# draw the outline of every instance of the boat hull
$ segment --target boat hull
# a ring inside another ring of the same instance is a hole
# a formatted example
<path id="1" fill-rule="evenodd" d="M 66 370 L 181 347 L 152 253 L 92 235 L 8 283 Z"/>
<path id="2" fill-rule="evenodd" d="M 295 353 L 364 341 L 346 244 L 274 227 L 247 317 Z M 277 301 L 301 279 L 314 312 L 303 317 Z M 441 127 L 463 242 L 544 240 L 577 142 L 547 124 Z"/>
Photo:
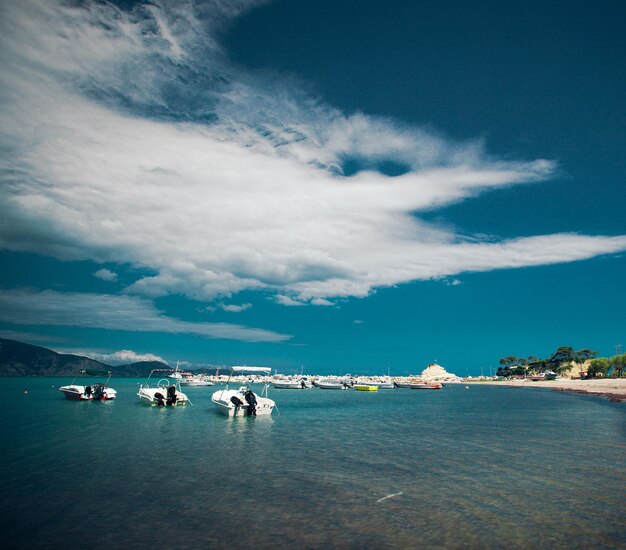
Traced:
<path id="1" fill-rule="evenodd" d="M 189 401 L 186 395 L 180 391 L 176 391 L 176 396 L 177 398 L 175 403 L 167 404 L 167 389 L 156 387 L 158 388 L 140 387 L 140 388 L 137 394 L 141 403 L 150 406 L 174 407 L 187 405 Z M 162 399 L 163 405 L 159 405 L 159 400 L 156 394 L 159 393 L 164 397 Z"/>
<path id="2" fill-rule="evenodd" d="M 358 391 L 365 391 L 374 392 L 378 391 L 378 386 L 372 385 L 364 385 L 358 384 L 354 386 L 354 389 Z"/>
<path id="3" fill-rule="evenodd" d="M 348 388 L 343 384 L 339 383 L 326 383 L 318 382 L 317 385 L 318 388 L 326 390 L 343 390 Z"/>
<path id="4" fill-rule="evenodd" d="M 60 387 L 59 389 L 68 400 L 79 401 L 104 401 L 116 399 L 116 391 L 111 388 L 104 388 L 104 390 L 98 394 L 94 392 L 86 393 L 86 386 L 69 385 Z"/>
<path id="5" fill-rule="evenodd" d="M 410 387 L 411 389 L 422 390 L 438 390 L 443 388 L 443 385 L 439 383 L 434 383 L 430 384 L 426 383 L 423 384 L 419 383 L 417 384 L 411 384 Z"/>
<path id="6" fill-rule="evenodd" d="M 306 386 L 303 386 L 301 382 L 273 382 L 273 387 L 276 389 L 306 389 Z"/>

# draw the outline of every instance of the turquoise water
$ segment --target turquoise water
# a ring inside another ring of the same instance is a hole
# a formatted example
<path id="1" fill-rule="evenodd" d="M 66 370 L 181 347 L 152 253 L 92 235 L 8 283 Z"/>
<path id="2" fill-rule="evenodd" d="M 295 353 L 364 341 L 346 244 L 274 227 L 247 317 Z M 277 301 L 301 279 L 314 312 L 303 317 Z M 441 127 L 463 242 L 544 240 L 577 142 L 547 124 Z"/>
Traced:
<path id="1" fill-rule="evenodd" d="M 440 391 L 382 390 L 378 392 L 269 390 L 280 410 L 271 417 L 229 419 L 214 412 L 209 397 L 216 388 L 191 388 L 186 391 L 195 405 L 171 410 L 140 406 L 135 395 L 139 380 L 117 379 L 110 384 L 119 391 L 116 402 L 69 402 L 55 389 L 68 379 L 0 379 L 2 453 L 1 458 L 0 541 L 5 548 L 418 548 L 624 548 L 626 544 L 626 405 L 597 398 L 544 390 L 484 386 L 449 386 Z"/>

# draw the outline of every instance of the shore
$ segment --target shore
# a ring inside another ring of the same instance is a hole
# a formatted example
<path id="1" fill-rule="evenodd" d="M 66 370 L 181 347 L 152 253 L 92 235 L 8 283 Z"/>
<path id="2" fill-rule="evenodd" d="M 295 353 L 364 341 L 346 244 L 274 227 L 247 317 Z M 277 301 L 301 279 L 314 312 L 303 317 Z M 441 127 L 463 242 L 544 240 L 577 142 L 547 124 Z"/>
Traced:
<path id="1" fill-rule="evenodd" d="M 616 402 L 626 401 L 626 378 L 616 379 L 609 378 L 605 379 L 576 380 L 570 379 L 560 379 L 549 381 L 516 380 L 504 381 L 488 381 L 464 382 L 471 384 L 486 384 L 502 386 L 550 388 L 555 391 L 565 391 L 602 396 L 607 398 L 611 401 Z"/>

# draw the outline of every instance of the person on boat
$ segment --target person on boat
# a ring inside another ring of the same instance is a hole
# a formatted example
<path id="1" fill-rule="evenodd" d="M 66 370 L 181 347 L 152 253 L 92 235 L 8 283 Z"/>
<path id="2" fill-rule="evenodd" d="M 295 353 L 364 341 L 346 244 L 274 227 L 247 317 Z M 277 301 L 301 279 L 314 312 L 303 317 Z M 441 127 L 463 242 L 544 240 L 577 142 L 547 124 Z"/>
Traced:
<path id="1" fill-rule="evenodd" d="M 93 391 L 91 386 L 86 386 L 85 390 L 85 394 L 88 398 L 92 396 Z"/>
<path id="2" fill-rule="evenodd" d="M 248 416 L 256 416 L 256 406 L 257 402 L 255 394 L 249 389 L 243 394 L 245 399 L 248 404 Z"/>

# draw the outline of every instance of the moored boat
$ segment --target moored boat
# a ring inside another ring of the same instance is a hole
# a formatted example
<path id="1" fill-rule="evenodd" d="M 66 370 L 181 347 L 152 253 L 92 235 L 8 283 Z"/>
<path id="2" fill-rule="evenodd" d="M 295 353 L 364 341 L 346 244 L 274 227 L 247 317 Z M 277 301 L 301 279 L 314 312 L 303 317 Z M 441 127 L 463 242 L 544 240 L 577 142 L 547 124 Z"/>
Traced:
<path id="1" fill-rule="evenodd" d="M 158 373 L 170 373 L 177 372 L 173 369 L 153 369 L 150 374 L 145 384 L 140 386 L 137 394 L 141 403 L 152 406 L 157 406 L 172 407 L 184 405 L 190 403 L 188 397 L 180 389 L 180 379 L 176 378 L 172 379 L 166 378 L 161 378 L 154 387 L 150 386 L 150 380 L 153 374 Z"/>
<path id="2" fill-rule="evenodd" d="M 444 385 L 438 382 L 421 382 L 419 383 L 411 383 L 410 386 L 411 389 L 420 389 L 433 390 L 442 389 Z"/>
<path id="3" fill-rule="evenodd" d="M 307 389 L 308 387 L 304 380 L 299 381 L 283 380 L 276 380 L 272 382 L 274 389 Z"/>
<path id="4" fill-rule="evenodd" d="M 264 388 L 261 394 L 257 394 L 247 386 L 241 386 L 235 390 L 228 389 L 228 380 L 225 389 L 217 391 L 212 395 L 211 400 L 220 414 L 230 417 L 253 416 L 259 416 L 270 415 L 277 404 L 267 396 L 268 383 L 264 383 Z M 260 373 L 269 374 L 272 369 L 263 367 L 231 367 L 231 374 L 236 373 Z"/>
<path id="5" fill-rule="evenodd" d="M 104 401 L 116 399 L 117 392 L 112 388 L 108 387 L 108 383 L 111 377 L 111 371 L 87 369 L 81 369 L 72 381 L 70 385 L 59 387 L 59 391 L 61 391 L 68 400 L 87 401 Z M 106 382 L 102 383 L 96 382 L 86 386 L 74 384 L 76 380 L 80 375 L 93 376 L 108 376 Z"/>
<path id="6" fill-rule="evenodd" d="M 315 384 L 318 388 L 322 389 L 331 390 L 340 390 L 349 389 L 351 386 L 345 382 L 338 380 L 317 380 Z"/>
<path id="7" fill-rule="evenodd" d="M 358 391 L 369 391 L 371 392 L 378 391 L 379 387 L 377 385 L 369 384 L 354 384 L 354 389 Z"/>

